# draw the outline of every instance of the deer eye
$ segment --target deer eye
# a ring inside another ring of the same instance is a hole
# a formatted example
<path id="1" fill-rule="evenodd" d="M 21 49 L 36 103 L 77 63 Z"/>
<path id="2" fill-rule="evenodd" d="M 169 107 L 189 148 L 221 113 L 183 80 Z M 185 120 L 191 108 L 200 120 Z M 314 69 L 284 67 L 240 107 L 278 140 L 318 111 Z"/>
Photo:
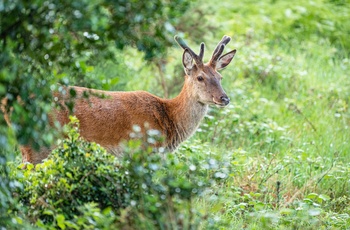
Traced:
<path id="1" fill-rule="evenodd" d="M 201 76 L 198 76 L 197 79 L 199 81 L 203 81 L 205 79 Z"/>

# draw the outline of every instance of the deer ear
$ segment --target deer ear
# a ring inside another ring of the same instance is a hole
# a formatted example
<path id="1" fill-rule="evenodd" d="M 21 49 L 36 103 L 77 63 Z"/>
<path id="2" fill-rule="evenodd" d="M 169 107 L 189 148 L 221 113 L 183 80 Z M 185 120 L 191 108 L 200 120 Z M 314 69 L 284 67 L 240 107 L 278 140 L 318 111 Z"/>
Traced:
<path id="1" fill-rule="evenodd" d="M 220 57 L 216 64 L 216 69 L 219 70 L 220 70 L 226 67 L 232 60 L 236 53 L 236 50 L 233 50 Z"/>
<path id="2" fill-rule="evenodd" d="M 184 68 L 185 68 L 186 74 L 189 74 L 193 68 L 194 64 L 193 63 L 193 58 L 189 51 L 186 48 L 185 51 L 184 51 L 182 60 Z"/>

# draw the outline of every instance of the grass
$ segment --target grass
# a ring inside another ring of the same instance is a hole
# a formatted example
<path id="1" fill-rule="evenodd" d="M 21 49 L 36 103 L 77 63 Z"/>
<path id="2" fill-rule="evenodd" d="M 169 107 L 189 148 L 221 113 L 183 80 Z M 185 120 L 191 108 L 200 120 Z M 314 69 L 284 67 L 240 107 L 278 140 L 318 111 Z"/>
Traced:
<path id="1" fill-rule="evenodd" d="M 270 5 L 265 1 L 255 6 L 253 1 L 248 1 L 253 4 L 244 3 L 233 6 L 223 3 L 215 3 L 217 8 L 221 9 L 212 20 L 221 20 L 224 25 L 222 33 L 234 34 L 234 41 L 228 46 L 237 48 L 238 52 L 232 65 L 225 70 L 223 84 L 225 89 L 231 98 L 231 105 L 223 110 L 213 108 L 196 134 L 185 146 L 195 150 L 183 158 L 191 158 L 194 153 L 199 158 L 213 157 L 218 162 L 226 162 L 226 177 L 213 187 L 207 195 L 198 199 L 197 205 L 207 212 L 215 223 L 209 221 L 203 225 L 205 229 L 211 226 L 252 229 L 346 229 L 350 227 L 349 192 L 350 155 L 349 132 L 350 117 L 349 102 L 350 94 L 349 61 L 348 52 L 341 36 L 335 38 L 328 36 L 328 32 L 314 27 L 317 17 L 313 17 L 317 9 L 302 20 L 304 26 L 313 30 L 305 29 L 305 38 L 297 29 L 291 27 L 291 21 L 285 18 L 275 22 L 272 28 L 257 18 L 277 18 L 281 15 L 277 10 L 276 4 L 285 7 L 278 10 L 283 12 L 289 9 L 282 0 Z M 342 9 L 340 16 L 335 14 L 339 6 L 317 1 L 319 10 L 328 12 L 320 17 L 336 16 L 328 20 L 335 20 L 345 13 L 349 14 L 349 9 Z M 292 8 L 298 4 L 307 11 L 312 10 L 308 2 L 298 1 Z M 235 29 L 244 24 L 240 31 L 226 29 Z M 223 18 L 233 18 L 228 21 Z M 177 154 L 182 154 L 181 148 Z"/>
<path id="2" fill-rule="evenodd" d="M 231 104 L 223 109 L 211 108 L 196 134 L 179 148 L 173 156 L 180 165 L 198 165 L 198 171 L 203 172 L 211 184 L 193 200 L 192 214 L 203 217 L 204 221 L 200 223 L 201 229 L 350 229 L 350 143 L 349 125 L 350 121 L 350 95 L 349 22 L 350 10 L 348 1 L 308 1 L 298 0 L 293 2 L 281 1 L 259 1 L 251 0 L 232 3 L 223 1 L 214 3 L 203 1 L 199 6 L 202 10 L 217 9 L 205 19 L 218 28 L 213 34 L 204 36 L 205 41 L 209 47 L 225 34 L 232 36 L 233 40 L 228 49 L 237 48 L 238 52 L 232 64 L 223 73 L 223 86 L 231 99 Z M 125 52 L 124 65 L 132 67 L 120 83 L 127 89 L 148 89 L 155 92 L 163 92 L 156 84 L 157 73 L 139 57 L 131 63 L 125 60 L 139 54 L 135 50 L 129 49 Z M 178 68 L 181 52 L 178 48 L 169 54 L 166 79 L 178 82 L 169 76 Z M 175 176 L 185 178 L 187 172 L 182 171 Z M 103 71 L 113 71 L 110 66 Z"/>

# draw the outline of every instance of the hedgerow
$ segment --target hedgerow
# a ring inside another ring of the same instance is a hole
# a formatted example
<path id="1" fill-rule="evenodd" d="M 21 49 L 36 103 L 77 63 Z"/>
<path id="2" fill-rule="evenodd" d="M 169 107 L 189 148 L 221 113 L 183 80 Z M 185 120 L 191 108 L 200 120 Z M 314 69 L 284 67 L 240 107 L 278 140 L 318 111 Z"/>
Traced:
<path id="1" fill-rule="evenodd" d="M 172 154 L 165 155 L 159 149 L 153 148 L 138 141 L 130 142 L 126 148 L 127 150 L 123 158 L 117 158 L 113 155 L 109 154 L 101 147 L 95 143 L 87 142 L 79 136 L 79 126 L 77 120 L 73 119 L 67 131 L 67 137 L 62 142 L 42 164 L 35 165 L 27 164 L 20 181 L 24 185 L 24 189 L 18 191 L 21 203 L 26 209 L 26 214 L 32 223 L 43 228 L 79 229 L 121 227 L 129 227 L 153 229 L 171 229 L 176 228 L 189 229 L 199 225 L 204 215 L 199 215 L 192 207 L 193 198 L 200 195 L 211 182 L 204 172 L 196 171 L 199 166 L 194 164 L 189 165 L 182 163 Z M 157 132 L 149 132 L 150 138 L 157 138 Z"/>

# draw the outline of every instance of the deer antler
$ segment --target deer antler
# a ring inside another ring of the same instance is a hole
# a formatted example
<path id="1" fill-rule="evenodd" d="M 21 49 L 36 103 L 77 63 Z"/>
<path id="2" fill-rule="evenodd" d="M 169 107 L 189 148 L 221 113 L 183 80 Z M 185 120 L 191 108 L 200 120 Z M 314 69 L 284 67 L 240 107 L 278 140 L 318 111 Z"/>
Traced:
<path id="1" fill-rule="evenodd" d="M 215 49 L 212 55 L 212 57 L 210 61 L 210 65 L 215 66 L 217 61 L 220 57 L 221 56 L 226 45 L 230 42 L 231 38 L 228 36 L 224 35 L 222 39 L 218 44 Z"/>
<path id="2" fill-rule="evenodd" d="M 200 52 L 198 56 L 186 43 L 185 43 L 183 39 L 176 35 L 174 38 L 179 45 L 185 50 L 188 50 L 191 55 L 195 61 L 198 66 L 203 65 L 204 47 L 205 47 L 204 43 L 201 43 L 200 48 Z"/>

